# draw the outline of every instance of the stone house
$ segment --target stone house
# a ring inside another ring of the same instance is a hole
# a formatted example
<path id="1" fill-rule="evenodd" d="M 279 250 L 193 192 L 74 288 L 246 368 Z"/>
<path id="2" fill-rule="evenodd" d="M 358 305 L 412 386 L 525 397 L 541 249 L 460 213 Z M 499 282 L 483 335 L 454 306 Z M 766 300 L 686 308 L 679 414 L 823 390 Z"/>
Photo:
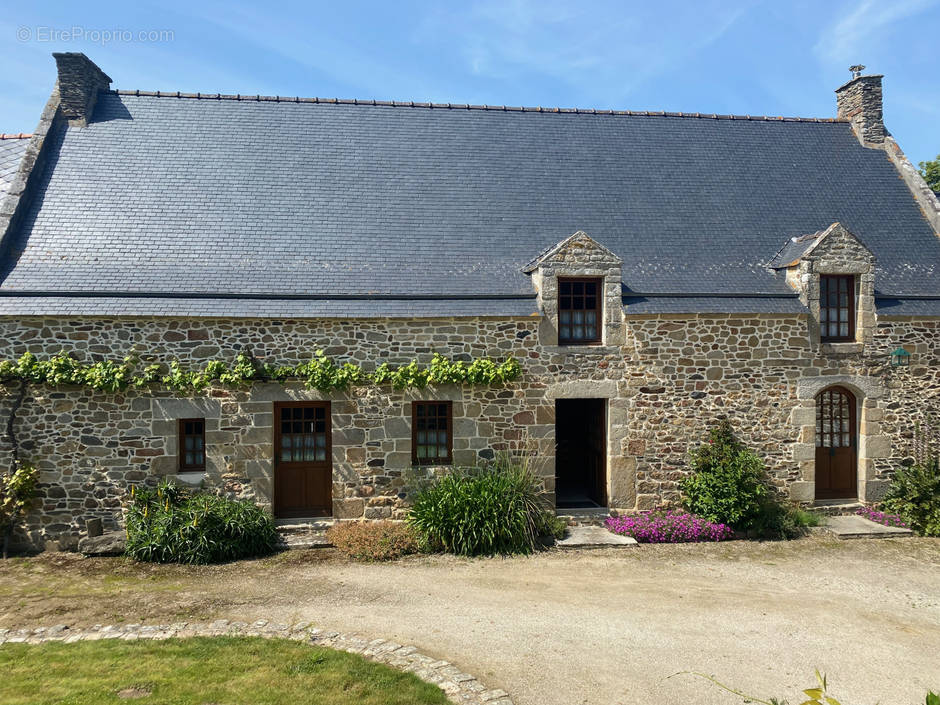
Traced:
<path id="1" fill-rule="evenodd" d="M 940 404 L 940 205 L 882 124 L 882 76 L 856 74 L 837 90 L 837 118 L 798 118 L 509 107 L 112 90 L 110 78 L 81 53 L 55 54 L 59 79 L 34 134 L 0 139 L 0 359 L 68 352 L 80 360 L 120 359 L 134 349 L 156 363 L 198 366 L 248 348 L 258 361 L 297 365 L 319 349 L 339 363 L 403 365 L 439 353 L 453 360 L 513 357 L 522 364 L 522 378 L 505 386 L 438 385 L 416 390 L 373 384 L 327 393 L 271 381 L 195 395 L 131 388 L 115 394 L 78 387 L 31 386 L 13 424 L 22 455 L 41 468 L 42 500 L 23 537 L 36 547 L 71 547 L 91 516 L 115 527 L 128 486 L 166 476 L 255 499 L 282 517 L 399 518 L 410 468 L 473 464 L 504 450 L 526 453 L 559 509 L 633 512 L 675 500 L 690 448 L 721 415 L 730 417 L 742 439 L 763 456 L 778 491 L 799 502 L 877 501 L 894 470 L 908 459 L 914 423 Z M 5 423 L 15 399 L 15 385 L 7 384 L 0 409 Z"/>

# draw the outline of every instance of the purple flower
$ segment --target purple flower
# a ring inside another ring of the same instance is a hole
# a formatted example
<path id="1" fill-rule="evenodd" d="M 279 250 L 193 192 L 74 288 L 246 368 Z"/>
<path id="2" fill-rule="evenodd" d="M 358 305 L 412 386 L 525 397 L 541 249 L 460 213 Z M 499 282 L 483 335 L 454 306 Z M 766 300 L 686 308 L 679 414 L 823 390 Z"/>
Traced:
<path id="1" fill-rule="evenodd" d="M 605 523 L 609 531 L 620 535 L 631 536 L 640 542 L 657 543 L 667 543 L 717 541 L 731 539 L 735 533 L 729 526 L 710 522 L 702 518 L 682 511 L 659 510 L 639 513 L 635 515 L 615 516 L 608 517 Z"/>
<path id="2" fill-rule="evenodd" d="M 902 528 L 910 528 L 898 514 L 893 514 L 880 511 L 870 507 L 862 507 L 856 511 L 856 514 L 877 523 L 887 526 Z"/>

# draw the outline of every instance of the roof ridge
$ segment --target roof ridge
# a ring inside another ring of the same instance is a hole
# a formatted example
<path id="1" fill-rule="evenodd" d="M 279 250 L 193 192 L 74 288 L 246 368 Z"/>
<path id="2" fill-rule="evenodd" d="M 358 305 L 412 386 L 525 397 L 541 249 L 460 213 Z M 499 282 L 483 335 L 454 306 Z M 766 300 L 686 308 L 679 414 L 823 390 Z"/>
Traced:
<path id="1" fill-rule="evenodd" d="M 225 100 L 265 102 L 308 103 L 323 104 L 460 110 L 481 110 L 488 111 L 607 115 L 642 117 L 672 117 L 706 119 L 787 122 L 834 123 L 848 123 L 847 119 L 835 118 L 817 118 L 753 115 L 741 115 L 693 112 L 644 111 L 601 109 L 491 105 L 478 105 L 463 103 L 443 103 L 365 99 L 353 99 L 266 95 L 220 94 L 115 89 L 106 92 L 118 95 L 167 98 L 210 100 Z"/>
<path id="2" fill-rule="evenodd" d="M 814 239 L 818 238 L 822 233 L 823 235 L 824 230 L 819 230 L 815 232 L 793 237 L 792 236 L 791 241 L 795 243 L 800 243 L 808 241 Z"/>
<path id="3" fill-rule="evenodd" d="M 30 139 L 33 135 L 30 133 L 0 133 L 0 140 L 17 139 Z"/>

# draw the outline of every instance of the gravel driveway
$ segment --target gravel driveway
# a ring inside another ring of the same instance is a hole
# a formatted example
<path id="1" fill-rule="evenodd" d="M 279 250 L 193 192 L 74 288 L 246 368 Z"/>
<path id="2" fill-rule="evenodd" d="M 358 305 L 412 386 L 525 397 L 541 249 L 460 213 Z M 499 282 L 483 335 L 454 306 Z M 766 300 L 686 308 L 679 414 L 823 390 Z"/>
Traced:
<path id="1" fill-rule="evenodd" d="M 0 616 L 0 625 L 109 622 L 112 613 L 124 611 L 130 620 L 156 621 L 165 616 L 316 622 L 319 626 L 412 643 L 426 653 L 450 660 L 511 694 L 518 705 L 589 703 L 600 705 L 737 703 L 741 700 L 689 675 L 669 676 L 680 671 L 703 671 L 734 687 L 764 698 L 776 695 L 800 703 L 799 690 L 812 685 L 814 667 L 828 673 L 832 692 L 846 705 L 920 705 L 928 688 L 940 691 L 940 540 L 915 539 L 839 541 L 818 537 L 787 543 L 650 546 L 589 552 L 552 552 L 528 558 L 469 560 L 446 557 L 418 557 L 389 564 L 362 565 L 319 554 L 292 552 L 267 560 L 205 568 L 83 561 L 53 568 L 43 556 L 0 569 L 0 594 L 11 608 Z"/>

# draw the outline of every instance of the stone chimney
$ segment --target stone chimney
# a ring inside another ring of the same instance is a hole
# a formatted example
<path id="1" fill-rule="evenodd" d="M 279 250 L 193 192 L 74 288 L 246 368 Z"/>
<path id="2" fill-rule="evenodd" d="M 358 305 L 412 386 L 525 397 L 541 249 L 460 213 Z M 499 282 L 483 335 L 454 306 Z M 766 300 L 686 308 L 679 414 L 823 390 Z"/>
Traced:
<path id="1" fill-rule="evenodd" d="M 91 119 L 99 90 L 109 90 L 111 79 L 98 66 L 82 53 L 69 52 L 67 53 L 53 53 L 58 68 L 58 88 L 60 100 L 60 109 L 71 125 L 84 127 Z"/>
<path id="2" fill-rule="evenodd" d="M 836 90 L 838 111 L 837 118 L 848 119 L 851 123 L 854 131 L 862 144 L 883 145 L 886 133 L 883 120 L 882 75 L 860 75 L 865 68 L 861 64 L 849 68 L 853 75 L 852 79 Z"/>

